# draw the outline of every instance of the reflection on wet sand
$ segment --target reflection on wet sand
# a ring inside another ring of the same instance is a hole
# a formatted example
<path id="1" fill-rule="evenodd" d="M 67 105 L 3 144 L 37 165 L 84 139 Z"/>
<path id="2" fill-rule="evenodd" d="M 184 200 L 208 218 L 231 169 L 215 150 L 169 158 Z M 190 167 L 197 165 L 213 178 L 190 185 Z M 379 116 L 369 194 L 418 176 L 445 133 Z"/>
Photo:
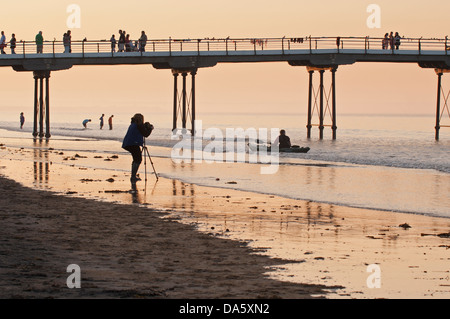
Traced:
<path id="1" fill-rule="evenodd" d="M 48 140 L 38 139 L 34 139 L 33 146 L 34 144 L 33 155 L 33 160 L 34 184 L 39 187 L 48 188 L 49 179 L 50 171 L 49 150 L 47 149 L 48 145 Z"/>

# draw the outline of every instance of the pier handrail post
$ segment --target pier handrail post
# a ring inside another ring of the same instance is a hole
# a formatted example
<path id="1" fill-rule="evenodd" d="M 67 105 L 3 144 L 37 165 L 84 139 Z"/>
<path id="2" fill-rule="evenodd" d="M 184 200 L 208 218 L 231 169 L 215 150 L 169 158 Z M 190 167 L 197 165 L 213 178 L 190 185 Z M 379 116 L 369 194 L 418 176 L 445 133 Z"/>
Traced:
<path id="1" fill-rule="evenodd" d="M 309 44 L 310 54 L 312 54 L 312 40 L 310 35 L 309 40 Z"/>
<path id="2" fill-rule="evenodd" d="M 171 44 L 172 40 L 170 36 L 169 38 L 169 55 L 172 56 Z"/>
<path id="3" fill-rule="evenodd" d="M 85 41 L 83 41 L 82 44 L 82 56 L 84 59 L 85 55 Z"/>
<path id="4" fill-rule="evenodd" d="M 421 55 L 421 39 L 420 37 L 418 43 L 419 55 Z"/>
<path id="5" fill-rule="evenodd" d="M 285 53 L 284 48 L 284 41 L 285 37 L 283 37 L 282 40 L 282 55 L 286 54 Z"/>
<path id="6" fill-rule="evenodd" d="M 25 44 L 26 46 L 26 41 L 23 41 L 23 55 L 24 59 L 26 56 L 26 52 L 24 51 L 26 51 L 26 47 Z"/>
<path id="7" fill-rule="evenodd" d="M 448 49 L 449 51 L 448 44 L 448 36 L 446 36 L 445 39 L 445 49 L 444 47 L 445 51 L 445 54 L 448 55 Z"/>
<path id="8" fill-rule="evenodd" d="M 55 58 L 55 40 L 54 40 L 52 45 L 53 53 L 53 58 Z"/>
<path id="9" fill-rule="evenodd" d="M 228 39 L 227 37 L 225 41 L 226 45 L 226 55 L 228 55 Z"/>

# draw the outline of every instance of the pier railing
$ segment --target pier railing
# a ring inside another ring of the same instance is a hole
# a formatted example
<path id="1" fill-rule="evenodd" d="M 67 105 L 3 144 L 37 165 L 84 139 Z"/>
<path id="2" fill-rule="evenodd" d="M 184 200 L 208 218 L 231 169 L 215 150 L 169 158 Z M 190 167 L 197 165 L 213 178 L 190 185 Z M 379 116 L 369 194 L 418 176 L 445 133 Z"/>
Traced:
<path id="1" fill-rule="evenodd" d="M 214 54 L 214 53 L 227 55 L 238 54 L 262 54 L 274 51 L 283 54 L 292 54 L 300 50 L 304 53 L 320 53 L 320 50 L 332 50 L 336 53 L 345 52 L 349 50 L 358 50 L 366 54 L 375 53 L 396 54 L 407 51 L 413 54 L 423 54 L 429 52 L 439 52 L 446 55 L 450 54 L 450 42 L 447 37 L 443 38 L 401 38 L 399 50 L 387 43 L 387 49 L 383 49 L 384 38 L 360 37 L 284 37 L 282 38 L 214 38 L 192 39 L 150 39 L 146 42 L 145 53 L 159 53 L 167 55 L 186 53 L 193 55 Z M 118 44 L 113 51 L 110 40 L 100 40 L 92 41 L 84 40 L 82 41 L 70 41 L 70 54 L 75 54 L 108 53 L 112 56 L 118 55 Z M 37 53 L 37 46 L 35 41 L 21 41 L 16 44 L 15 57 L 22 58 L 28 55 Z M 63 41 L 44 41 L 42 53 L 55 56 L 64 53 L 65 49 Z M 145 52 L 139 51 L 139 44 L 138 40 L 132 40 L 134 50 L 123 53 L 135 53 L 143 55 Z M 2 54 L 0 58 L 8 55 L 11 59 L 10 42 L 4 50 L 7 54 Z"/>

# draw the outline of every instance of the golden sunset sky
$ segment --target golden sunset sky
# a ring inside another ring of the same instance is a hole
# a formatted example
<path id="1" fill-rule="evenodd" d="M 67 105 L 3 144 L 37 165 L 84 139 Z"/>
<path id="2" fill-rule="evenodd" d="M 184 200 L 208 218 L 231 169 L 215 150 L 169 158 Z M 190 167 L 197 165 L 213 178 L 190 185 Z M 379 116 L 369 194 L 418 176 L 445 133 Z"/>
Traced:
<path id="1" fill-rule="evenodd" d="M 13 32 L 19 40 L 33 40 L 37 32 L 43 30 L 45 40 L 61 39 L 67 29 L 68 5 L 75 4 L 81 8 L 81 28 L 72 29 L 72 40 L 80 40 L 86 37 L 90 40 L 109 39 L 114 32 L 118 38 L 118 29 L 124 29 L 136 40 L 144 29 L 150 39 L 224 37 L 252 37 L 357 36 L 382 37 L 386 32 L 395 31 L 406 37 L 430 37 L 443 38 L 450 33 L 450 0 L 418 0 L 346 0 L 342 1 L 326 0 L 310 1 L 290 0 L 268 1 L 230 0 L 226 1 L 204 0 L 125 1 L 47 0 L 2 1 L 0 27 L 6 34 L 8 42 Z M 51 113 L 76 110 L 82 113 L 111 113 L 132 110 L 147 112 L 167 112 L 171 117 L 173 81 L 170 70 L 157 70 L 150 66 L 121 66 L 81 67 L 77 66 L 67 71 L 53 72 L 51 80 Z M 199 70 L 197 78 L 197 118 L 203 113 L 227 112 L 305 113 L 307 104 L 308 74 L 304 67 L 292 67 L 285 63 L 265 63 L 261 64 L 228 64 Z M 378 114 L 385 113 L 408 114 L 435 114 L 437 76 L 433 70 L 422 69 L 416 64 L 360 64 L 340 67 L 337 73 L 338 113 Z M 1 94 L 0 111 L 22 110 L 32 113 L 34 84 L 31 73 L 17 73 L 10 68 L 0 68 Z M 381 28 L 369 29 L 366 22 L 370 14 L 366 10 L 371 3 L 381 6 Z M 442 79 L 446 90 L 450 89 L 450 73 Z"/>

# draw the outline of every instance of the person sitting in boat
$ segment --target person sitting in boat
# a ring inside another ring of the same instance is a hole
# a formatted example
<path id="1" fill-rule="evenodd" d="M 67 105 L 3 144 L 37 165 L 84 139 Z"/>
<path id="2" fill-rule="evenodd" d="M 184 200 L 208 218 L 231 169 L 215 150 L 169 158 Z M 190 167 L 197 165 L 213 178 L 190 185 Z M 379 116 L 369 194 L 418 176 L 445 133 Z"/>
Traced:
<path id="1" fill-rule="evenodd" d="M 281 129 L 280 134 L 275 141 L 276 142 L 274 143 L 279 145 L 279 149 L 287 149 L 291 148 L 291 142 L 289 136 L 286 135 L 286 131 Z"/>

